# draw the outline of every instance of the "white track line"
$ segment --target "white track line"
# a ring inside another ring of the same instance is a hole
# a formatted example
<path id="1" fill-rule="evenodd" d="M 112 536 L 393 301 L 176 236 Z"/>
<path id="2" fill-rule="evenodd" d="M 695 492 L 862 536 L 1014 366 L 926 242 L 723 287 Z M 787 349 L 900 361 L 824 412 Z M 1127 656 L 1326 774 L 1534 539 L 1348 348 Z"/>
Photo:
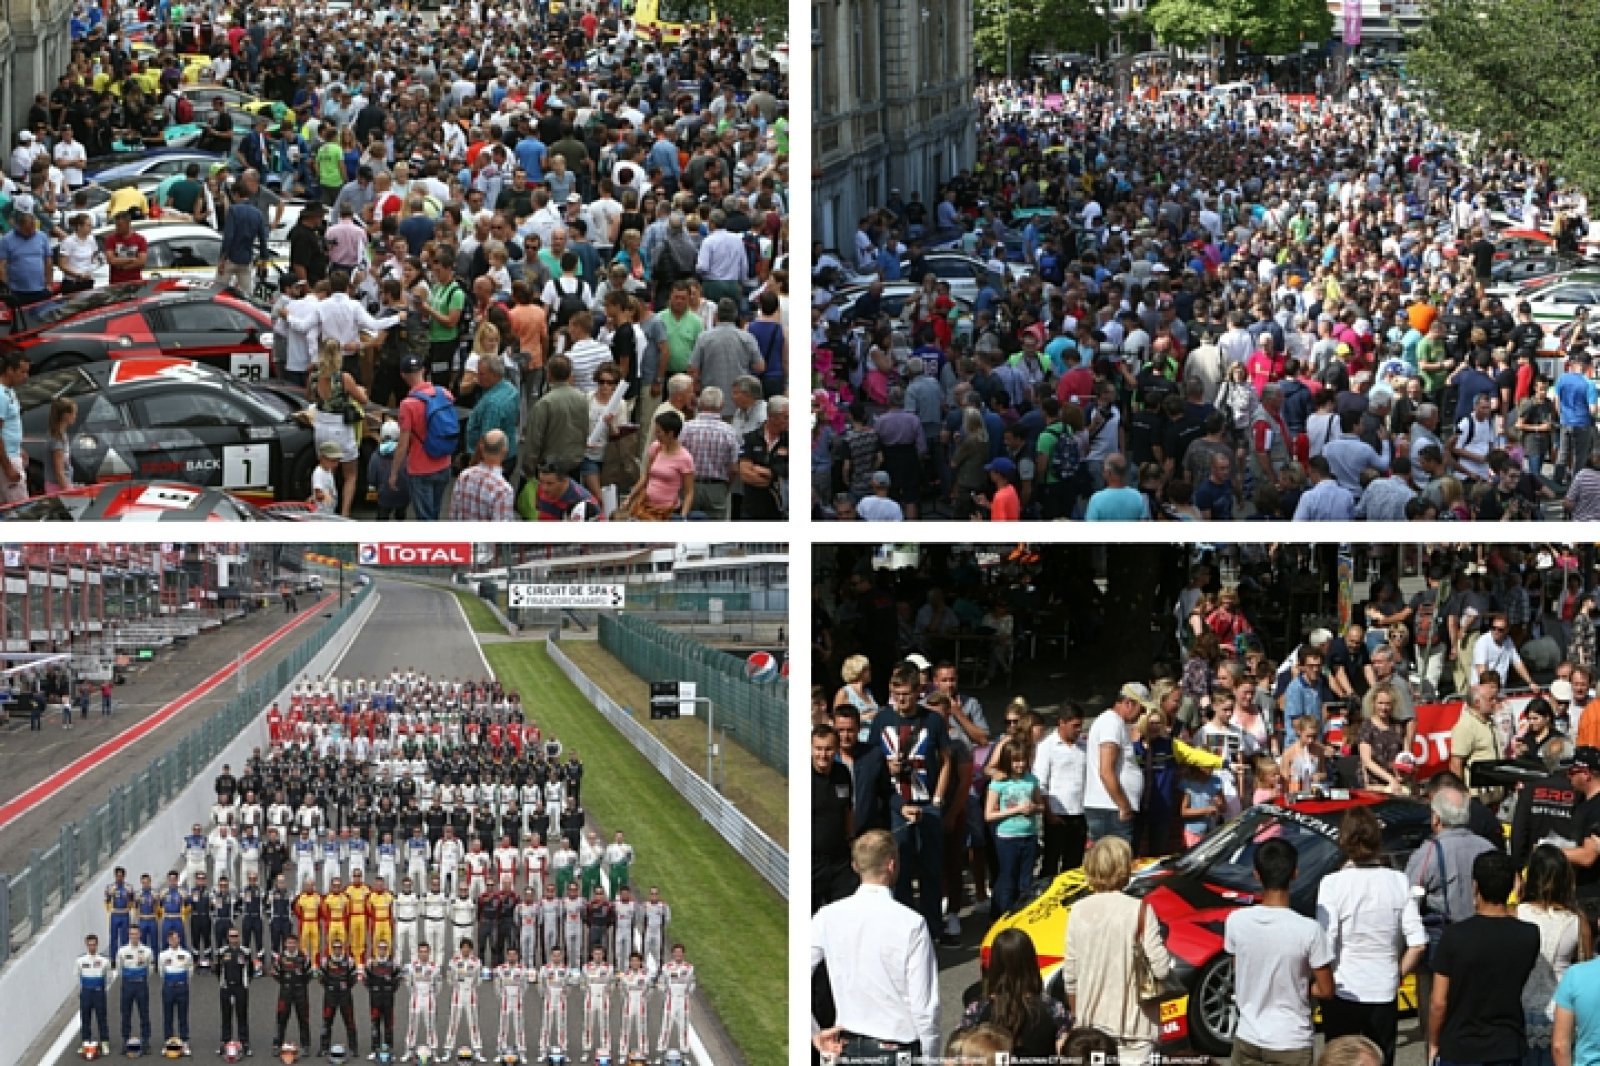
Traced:
<path id="1" fill-rule="evenodd" d="M 357 621 L 357 631 L 351 637 L 334 661 L 325 672 L 325 676 L 336 677 L 338 668 L 360 637 L 360 631 L 376 609 L 377 604 L 381 601 L 381 595 L 374 589 L 369 598 L 369 602 L 364 604 L 359 613 L 359 619 L 351 619 Z"/>
<path id="2" fill-rule="evenodd" d="M 486 674 L 491 679 L 495 679 L 496 675 L 487 659 L 477 635 L 466 614 L 461 598 L 452 591 L 441 589 L 440 591 L 451 598 L 452 602 L 456 605 L 464 627 L 471 638 Z"/>

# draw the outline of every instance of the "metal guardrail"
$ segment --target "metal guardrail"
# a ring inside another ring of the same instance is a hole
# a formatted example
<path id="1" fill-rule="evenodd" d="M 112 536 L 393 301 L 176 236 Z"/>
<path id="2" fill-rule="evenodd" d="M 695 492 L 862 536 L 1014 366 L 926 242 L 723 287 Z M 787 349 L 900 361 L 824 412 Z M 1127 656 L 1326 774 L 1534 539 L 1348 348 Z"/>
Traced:
<path id="1" fill-rule="evenodd" d="M 0 874 L 0 933 L 0 968 L 51 922 L 64 905 L 85 887 L 85 880 L 109 861 L 151 817 L 192 783 L 195 776 L 232 742 L 328 643 L 364 598 L 369 588 L 356 589 L 341 609 L 301 642 L 288 657 L 258 675 L 253 667 L 249 672 L 255 678 L 245 690 L 199 724 L 128 783 L 113 788 L 104 802 L 91 810 L 82 821 L 62 824 L 56 841 L 44 849 L 33 849 L 25 866 L 12 875 Z"/>
<path id="2" fill-rule="evenodd" d="M 667 779 L 669 783 L 724 839 L 743 858 L 787 900 L 789 894 L 789 859 L 786 851 L 755 825 L 730 802 L 692 771 L 643 726 L 585 675 L 562 651 L 557 641 L 547 639 L 545 646 L 552 660 L 587 700 Z"/>
<path id="3" fill-rule="evenodd" d="M 700 695 L 716 702 L 718 725 L 764 763 L 787 776 L 788 748 L 787 680 L 757 685 L 746 679 L 744 661 L 650 622 L 627 615 L 599 616 L 599 644 L 645 681 L 695 681 Z"/>

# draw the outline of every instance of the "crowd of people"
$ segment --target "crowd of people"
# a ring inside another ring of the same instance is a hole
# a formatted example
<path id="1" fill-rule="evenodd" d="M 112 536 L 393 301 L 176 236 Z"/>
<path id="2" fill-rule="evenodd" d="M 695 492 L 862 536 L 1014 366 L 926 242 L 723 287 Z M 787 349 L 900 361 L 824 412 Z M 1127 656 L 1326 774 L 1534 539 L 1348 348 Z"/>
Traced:
<path id="1" fill-rule="evenodd" d="M 483 2 L 426 13 L 363 3 L 272 11 L 213 6 L 174 23 L 168 2 L 117 12 L 90 0 L 76 21 L 72 57 L 58 87 L 31 107 L 0 182 L 0 276 L 15 304 L 91 287 L 100 263 L 113 283 L 140 281 L 153 263 L 140 216 L 201 223 L 222 236 L 216 278 L 272 300 L 274 369 L 288 383 L 307 386 L 322 464 L 312 504 L 349 517 L 356 493 L 367 404 L 398 411 L 381 429 L 366 472 L 382 518 L 485 520 L 589 518 L 781 519 L 787 510 L 786 257 L 789 202 L 787 76 L 756 27 L 690 26 L 670 45 L 608 4 L 569 5 L 559 13 Z M 147 146 L 196 121 L 205 127 L 198 148 L 217 153 L 148 189 L 118 186 L 105 210 L 114 230 L 94 237 L 84 184 L 115 143 Z M 214 86 L 255 96 L 260 104 L 247 132 Z M 207 57 L 196 87 L 189 53 Z"/>
<path id="2" fill-rule="evenodd" d="M 1282 594 L 1241 557 L 1239 585 L 1223 586 L 1213 558 L 1196 563 L 1181 591 L 1158 607 L 1163 649 L 1146 677 L 1120 685 L 1097 715 L 1068 699 L 1046 714 L 1013 697 L 999 718 L 961 685 L 955 665 L 910 654 L 888 666 L 886 693 L 856 636 L 874 629 L 875 599 L 893 586 L 845 576 L 846 600 L 828 622 L 850 646 L 825 649 L 819 662 L 846 656 L 837 689 L 814 694 L 812 740 L 814 964 L 828 960 L 827 979 L 814 988 L 831 1050 L 849 1057 L 892 1047 L 942 1048 L 937 977 L 940 949 L 959 945 L 962 916 L 992 924 L 1066 871 L 1080 869 L 1092 895 L 1074 902 L 1065 945 L 1037 945 L 1014 927 L 989 942 L 981 997 L 969 1004 L 962 1027 L 999 1022 L 1010 1050 L 1025 1056 L 1061 1054 L 1072 1033 L 1091 1027 L 1114 1039 L 1123 1063 L 1145 1062 L 1159 1037 L 1158 1005 L 1136 993 L 1136 965 L 1160 979 L 1171 964 L 1157 927 L 1124 892 L 1136 859 L 1188 852 L 1246 808 L 1344 788 L 1390 793 L 1431 807 L 1432 837 L 1397 858 L 1376 817 L 1364 807 L 1343 814 L 1336 837 L 1348 863 L 1318 885 L 1315 914 L 1290 909 L 1297 854 L 1288 840 L 1254 842 L 1258 902 L 1228 917 L 1225 947 L 1236 959 L 1235 1063 L 1312 1063 L 1317 1008 L 1324 1036 L 1370 1038 L 1387 1066 L 1395 1061 L 1398 987 L 1415 974 L 1427 1061 L 1571 1063 L 1593 1039 L 1578 1012 L 1593 1014 L 1592 922 L 1600 915 L 1600 705 L 1594 674 L 1595 572 L 1571 550 L 1496 547 L 1426 551 L 1404 597 L 1393 555 L 1380 565 L 1341 631 L 1318 626 L 1288 644 L 1253 625 Z M 882 937 L 909 945 L 884 957 L 916 993 L 894 1011 L 872 995 L 874 969 L 846 947 Z M 1419 773 L 1429 739 L 1416 735 L 1418 705 L 1457 704 L 1444 762 Z M 909 614 L 940 616 L 953 576 L 919 575 L 924 603 Z M 1061 957 L 1064 1001 L 1042 996 L 1039 956 Z M 1522 761 L 1520 788 L 1477 772 L 1508 758 Z"/>
<path id="3" fill-rule="evenodd" d="M 198 971 L 214 976 L 221 1005 L 220 1044 L 250 1052 L 250 984 L 268 976 L 277 983 L 274 1051 L 311 1052 L 310 985 L 322 985 L 319 1054 L 358 1054 L 358 1016 L 371 1018 L 370 1048 L 399 1054 L 395 1000 L 403 994 L 405 1062 L 423 1050 L 484 1060 L 478 984 L 493 982 L 499 1008 L 498 1053 L 530 1054 L 523 1013 L 527 988 L 536 988 L 542 1005 L 536 1054 L 567 1054 L 569 997 L 583 991 L 583 1050 L 637 1061 L 683 1050 L 695 969 L 668 935 L 672 909 L 657 890 L 633 883 L 634 852 L 620 830 L 603 842 L 581 807 L 585 764 L 527 716 L 520 696 L 491 681 L 444 680 L 399 671 L 377 680 L 322 678 L 300 683 L 287 708 L 268 710 L 269 747 L 257 750 L 238 776 L 223 766 L 209 827 L 198 823 L 181 842 L 181 862 L 157 883 L 148 872 L 132 883 L 120 867 L 104 895 L 110 923 L 104 955 L 95 935 L 78 961 L 82 1041 L 109 1051 L 107 983 L 120 978 L 121 1039 L 126 1050 L 150 1053 L 150 986 L 159 983 L 165 1047 L 190 1054 L 189 1000 Z M 661 1028 L 653 1049 L 649 1037 L 650 1005 L 662 996 Z M 437 1016 L 448 992 L 448 1029 L 440 1042 Z M 368 1011 L 355 1014 L 356 986 L 365 986 Z M 621 1026 L 612 1029 L 612 1006 L 620 997 Z M 335 1022 L 342 1020 L 344 1044 L 333 1042 Z"/>
<path id="4" fill-rule="evenodd" d="M 1211 95 L 1198 77 L 1147 77 L 1127 96 L 1091 76 L 980 83 L 977 164 L 944 183 L 930 205 L 894 190 L 887 204 L 860 219 L 853 248 L 814 252 L 812 484 L 817 516 L 829 520 L 973 519 L 1200 520 L 1519 520 L 1600 516 L 1600 473 L 1592 469 L 1596 397 L 1586 314 L 1564 324 L 1543 318 L 1493 281 L 1501 207 L 1519 210 L 1522 230 L 1549 228 L 1547 248 L 1577 258 L 1589 218 L 1585 194 L 1514 151 L 1470 151 L 1390 75 L 1353 76 L 1347 93 Z M 953 292 L 934 256 L 963 253 L 982 268 L 972 291 Z"/>

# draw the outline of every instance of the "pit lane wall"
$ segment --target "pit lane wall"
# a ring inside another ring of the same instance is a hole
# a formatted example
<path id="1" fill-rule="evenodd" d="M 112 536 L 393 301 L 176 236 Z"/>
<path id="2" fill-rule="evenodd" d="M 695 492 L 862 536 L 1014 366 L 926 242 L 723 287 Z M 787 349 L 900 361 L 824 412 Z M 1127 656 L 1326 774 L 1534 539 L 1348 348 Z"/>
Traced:
<path id="1" fill-rule="evenodd" d="M 379 595 L 370 587 L 358 590 L 346 621 L 274 698 L 263 702 L 256 718 L 121 850 L 101 869 L 85 879 L 83 889 L 0 973 L 0 1002 L 13 1005 L 0 1029 L 0 1063 L 20 1063 L 54 1018 L 57 1006 L 76 995 L 76 980 L 72 964 L 83 951 L 83 938 L 91 932 L 100 935 L 103 952 L 108 942 L 108 921 L 102 892 L 119 864 L 129 871 L 129 881 L 136 883 L 139 873 L 149 871 L 159 884 L 178 861 L 178 843 L 196 822 L 208 823 L 213 802 L 212 784 L 223 764 L 242 765 L 256 746 L 267 746 L 266 713 L 274 700 L 286 702 L 297 679 L 327 673 L 357 636 L 379 601 Z"/>
<path id="2" fill-rule="evenodd" d="M 711 826 L 787 900 L 789 896 L 789 860 L 786 851 L 756 826 L 730 802 L 690 769 L 564 655 L 557 640 L 547 638 L 545 646 L 551 659 L 577 689 L 668 781 Z"/>

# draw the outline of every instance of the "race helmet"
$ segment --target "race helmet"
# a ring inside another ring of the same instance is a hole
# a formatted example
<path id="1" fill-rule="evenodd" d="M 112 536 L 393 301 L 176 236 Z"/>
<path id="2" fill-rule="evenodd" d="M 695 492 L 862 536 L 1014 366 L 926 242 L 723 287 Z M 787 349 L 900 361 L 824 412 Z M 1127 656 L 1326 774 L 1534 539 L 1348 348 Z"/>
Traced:
<path id="1" fill-rule="evenodd" d="M 278 1052 L 278 1056 L 281 1062 L 285 1064 L 293 1064 L 298 1060 L 299 1054 L 299 1049 L 292 1043 L 286 1043 L 281 1045 Z"/>
<path id="2" fill-rule="evenodd" d="M 175 1059 L 183 1057 L 183 1043 L 181 1039 L 174 1037 L 164 1043 L 162 1054 L 166 1059 Z"/>
<path id="3" fill-rule="evenodd" d="M 431 1047 L 424 1045 L 416 1049 L 416 1059 L 420 1066 L 430 1066 L 433 1060 L 433 1053 Z"/>
<path id="4" fill-rule="evenodd" d="M 223 1058 L 225 1062 L 233 1063 L 242 1061 L 244 1054 L 242 1045 L 237 1041 L 232 1041 L 224 1045 L 223 1050 Z"/>
<path id="5" fill-rule="evenodd" d="M 348 1053 L 345 1048 L 341 1045 L 336 1044 L 328 1050 L 328 1060 L 337 1066 L 341 1066 L 346 1061 Z"/>
<path id="6" fill-rule="evenodd" d="M 682 1066 L 683 1062 L 683 1056 L 681 1051 L 674 1049 L 666 1052 L 663 1060 L 664 1066 Z"/>
<path id="7" fill-rule="evenodd" d="M 458 1049 L 456 1056 L 457 1060 L 461 1062 L 470 1062 L 475 1060 L 475 1051 L 470 1047 L 464 1045 Z"/>
<path id="8" fill-rule="evenodd" d="M 522 1066 L 523 1060 L 520 1054 L 514 1050 L 508 1049 L 501 1051 L 496 1057 L 495 1062 L 501 1066 Z"/>
<path id="9" fill-rule="evenodd" d="M 593 1061 L 596 1066 L 614 1066 L 615 1061 L 609 1050 L 605 1051 L 596 1051 Z"/>
<path id="10" fill-rule="evenodd" d="M 79 1054 L 81 1058 L 91 1061 L 98 1060 L 101 1056 L 101 1045 L 97 1042 L 86 1042 L 81 1045 Z"/>
<path id="11" fill-rule="evenodd" d="M 392 1049 L 385 1043 L 374 1050 L 374 1061 L 380 1064 L 380 1066 L 386 1066 L 393 1063 L 394 1059 Z"/>
<path id="12" fill-rule="evenodd" d="M 564 1051 L 559 1049 L 554 1049 L 549 1052 L 546 1062 L 547 1061 L 548 1066 L 565 1066 L 569 1061 Z"/>

